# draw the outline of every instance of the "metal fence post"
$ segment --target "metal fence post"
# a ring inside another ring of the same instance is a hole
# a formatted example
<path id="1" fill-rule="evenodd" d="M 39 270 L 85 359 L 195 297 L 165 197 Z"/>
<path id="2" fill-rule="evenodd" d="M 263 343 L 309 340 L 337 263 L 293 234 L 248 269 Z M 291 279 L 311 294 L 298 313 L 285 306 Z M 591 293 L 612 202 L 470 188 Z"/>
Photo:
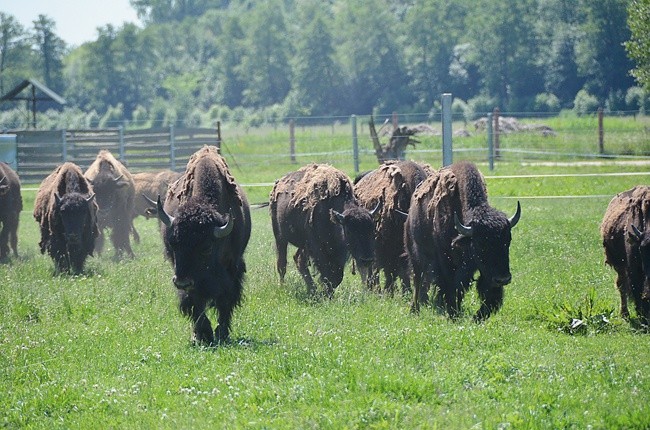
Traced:
<path id="1" fill-rule="evenodd" d="M 359 150 L 358 145 L 357 126 L 357 122 L 356 115 L 351 115 L 352 139 L 353 151 L 354 169 L 355 175 L 359 173 Z"/>
<path id="2" fill-rule="evenodd" d="M 494 171 L 494 155 L 493 132 L 493 127 L 492 122 L 493 118 L 492 113 L 487 113 L 487 120 L 486 124 L 487 128 L 488 149 L 488 153 L 489 169 Z"/>
<path id="3" fill-rule="evenodd" d="M 598 116 L 598 134 L 599 148 L 599 152 L 600 154 L 604 154 L 604 136 L 603 115 L 603 108 L 599 107 L 597 112 Z"/>
<path id="4" fill-rule="evenodd" d="M 451 109 L 452 93 L 444 93 L 442 96 L 442 136 L 443 140 L 442 149 L 443 166 L 451 165 L 453 161 L 452 140 L 452 118 Z"/>
<path id="5" fill-rule="evenodd" d="M 62 161 L 65 163 L 67 160 L 67 148 L 66 129 L 62 129 L 61 133 L 62 149 Z"/>
<path id="6" fill-rule="evenodd" d="M 170 124 L 169 128 L 170 140 L 170 164 L 171 170 L 175 170 L 176 166 L 175 155 L 175 141 L 174 128 L 173 124 Z"/>
<path id="7" fill-rule="evenodd" d="M 295 120 L 291 119 L 289 123 L 290 142 L 290 157 L 291 163 L 296 163 L 295 146 Z"/>

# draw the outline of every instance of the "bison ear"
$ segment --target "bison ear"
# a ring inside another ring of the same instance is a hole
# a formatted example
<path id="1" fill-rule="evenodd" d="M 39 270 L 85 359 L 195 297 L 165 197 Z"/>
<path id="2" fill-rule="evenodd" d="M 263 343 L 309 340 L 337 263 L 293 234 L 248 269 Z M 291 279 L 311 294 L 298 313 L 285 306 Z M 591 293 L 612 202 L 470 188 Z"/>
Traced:
<path id="1" fill-rule="evenodd" d="M 345 221 L 345 217 L 343 214 L 332 209 L 330 209 L 330 218 L 335 222 L 341 225 L 344 225 Z"/>

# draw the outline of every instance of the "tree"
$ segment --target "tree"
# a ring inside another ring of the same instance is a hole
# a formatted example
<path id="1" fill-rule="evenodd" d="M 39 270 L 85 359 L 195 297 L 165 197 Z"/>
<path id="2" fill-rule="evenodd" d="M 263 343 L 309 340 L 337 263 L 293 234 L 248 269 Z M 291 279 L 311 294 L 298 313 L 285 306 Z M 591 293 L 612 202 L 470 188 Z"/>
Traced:
<path id="1" fill-rule="evenodd" d="M 31 74 L 27 71 L 29 70 L 31 59 L 33 58 L 28 41 L 26 39 L 27 35 L 24 28 L 13 16 L 0 12 L 0 94 L 3 94 Z"/>
<path id="2" fill-rule="evenodd" d="M 630 40 L 624 44 L 629 56 L 637 63 L 631 73 L 645 90 L 650 92 L 650 0 L 632 0 L 629 5 L 627 10 L 628 14 L 628 24 L 631 34 Z"/>
<path id="3" fill-rule="evenodd" d="M 64 41 L 55 34 L 56 23 L 51 19 L 44 15 L 39 15 L 37 20 L 34 23 L 34 38 L 35 46 L 39 54 L 38 60 L 42 77 L 46 86 L 57 92 L 62 92 L 63 88 L 63 61 L 62 59 L 66 52 L 66 45 Z"/>

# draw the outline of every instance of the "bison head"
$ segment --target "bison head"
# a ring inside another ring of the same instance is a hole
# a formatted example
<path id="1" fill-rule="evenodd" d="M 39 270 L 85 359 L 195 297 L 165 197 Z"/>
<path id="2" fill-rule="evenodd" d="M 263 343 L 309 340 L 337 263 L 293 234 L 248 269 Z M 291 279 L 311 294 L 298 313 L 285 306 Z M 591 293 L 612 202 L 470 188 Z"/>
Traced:
<path id="1" fill-rule="evenodd" d="M 482 276 L 486 276 L 494 285 L 501 286 L 509 284 L 512 278 L 509 267 L 509 249 L 511 241 L 511 230 L 519 221 L 521 214 L 521 207 L 518 201 L 516 213 L 511 218 L 507 218 L 503 213 L 488 206 L 482 207 L 474 211 L 473 218 L 468 225 L 462 224 L 455 213 L 455 227 L 460 236 L 454 240 L 454 245 L 458 245 L 463 242 L 469 242 L 470 253 Z"/>
<path id="2" fill-rule="evenodd" d="M 639 252 L 641 259 L 641 265 L 644 276 L 644 285 L 642 295 L 642 300 L 650 300 L 650 233 L 641 230 L 632 223 L 628 232 L 630 238 L 639 248 Z"/>
<path id="3" fill-rule="evenodd" d="M 159 197 L 157 203 L 158 217 L 164 225 L 163 234 L 168 255 L 174 265 L 173 283 L 178 289 L 187 290 L 198 288 L 208 288 L 215 276 L 227 276 L 219 262 L 224 251 L 224 244 L 233 230 L 235 221 L 232 211 L 227 215 L 220 214 L 214 206 L 200 198 L 191 197 L 187 202 L 179 207 L 177 216 L 172 216 L 165 211 Z"/>
<path id="4" fill-rule="evenodd" d="M 128 186 L 129 182 L 120 175 L 116 177 L 111 174 L 99 174 L 91 181 L 90 181 L 93 186 L 93 190 L 96 194 L 96 198 L 99 209 L 98 214 L 103 223 L 109 217 L 118 197 L 121 188 Z"/>
<path id="5" fill-rule="evenodd" d="M 353 258 L 362 275 L 363 282 L 367 283 L 374 258 L 374 225 L 373 218 L 378 209 L 379 205 L 370 211 L 358 205 L 347 205 L 342 213 L 332 210 L 331 213 L 334 220 L 343 227 L 344 237 L 348 251 Z"/>
<path id="6" fill-rule="evenodd" d="M 97 207 L 94 201 L 96 195 L 86 197 L 78 193 L 70 193 L 66 194 L 62 197 L 55 193 L 55 201 L 60 223 L 62 228 L 68 254 L 72 257 L 79 256 L 92 255 L 94 241 L 98 233 L 96 222 L 96 215 Z M 83 259 L 72 258 L 72 263 L 78 262 L 83 263 Z M 77 272 L 81 271 L 81 267 L 72 267 Z"/>

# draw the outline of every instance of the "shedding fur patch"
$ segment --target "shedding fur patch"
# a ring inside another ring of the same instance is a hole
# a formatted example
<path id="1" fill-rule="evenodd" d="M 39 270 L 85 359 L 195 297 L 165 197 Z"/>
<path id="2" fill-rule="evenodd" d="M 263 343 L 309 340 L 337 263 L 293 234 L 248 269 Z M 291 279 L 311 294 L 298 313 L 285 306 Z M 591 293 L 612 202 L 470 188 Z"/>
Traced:
<path id="1" fill-rule="evenodd" d="M 341 171 L 329 165 L 321 164 L 310 164 L 299 169 L 297 173 L 302 174 L 300 180 L 296 181 L 291 174 L 288 175 L 278 180 L 272 192 L 271 198 L 274 202 L 279 194 L 287 193 L 291 194 L 290 206 L 301 208 L 305 211 L 311 211 L 320 201 L 341 195 L 347 200 L 353 201 L 354 199 L 352 184 L 349 178 Z"/>

